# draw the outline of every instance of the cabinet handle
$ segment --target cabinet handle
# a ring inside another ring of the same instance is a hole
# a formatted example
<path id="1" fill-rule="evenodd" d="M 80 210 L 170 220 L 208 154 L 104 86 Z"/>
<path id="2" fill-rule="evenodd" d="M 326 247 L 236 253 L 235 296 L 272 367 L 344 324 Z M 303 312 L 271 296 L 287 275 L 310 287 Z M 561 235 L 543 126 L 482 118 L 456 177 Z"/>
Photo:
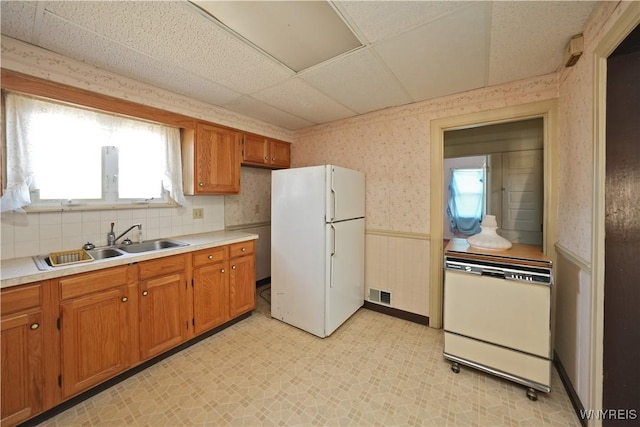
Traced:
<path id="1" fill-rule="evenodd" d="M 225 269 L 221 269 L 220 271 L 221 273 L 225 273 Z"/>
<path id="2" fill-rule="evenodd" d="M 127 302 L 128 300 L 128 298 L 126 297 L 122 297 L 121 300 L 123 302 Z"/>
<path id="3" fill-rule="evenodd" d="M 34 323 L 30 325 L 30 329 L 33 330 L 34 330 L 38 329 L 40 325 L 38 324 L 40 323 Z"/>
<path id="4" fill-rule="evenodd" d="M 275 161 L 277 159 L 274 157 L 273 156 L 272 161 Z"/>
<path id="5" fill-rule="evenodd" d="M 244 248 L 243 246 L 241 249 L 241 252 L 245 252 L 246 250 L 245 246 Z"/>
<path id="6" fill-rule="evenodd" d="M 204 187 L 204 182 L 200 181 L 202 182 L 200 182 L 197 184 L 201 187 Z"/>
<path id="7" fill-rule="evenodd" d="M 234 271 L 236 269 L 236 265 L 233 265 L 232 268 Z"/>
<path id="8" fill-rule="evenodd" d="M 214 259 L 213 258 L 213 255 L 209 255 L 208 258 L 210 260 Z"/>
<path id="9" fill-rule="evenodd" d="M 148 290 L 147 292 L 146 290 L 142 292 L 143 297 L 144 296 L 147 296 L 148 294 Z"/>
<path id="10" fill-rule="evenodd" d="M 268 157 L 266 155 L 264 158 L 265 161 L 268 161 Z"/>

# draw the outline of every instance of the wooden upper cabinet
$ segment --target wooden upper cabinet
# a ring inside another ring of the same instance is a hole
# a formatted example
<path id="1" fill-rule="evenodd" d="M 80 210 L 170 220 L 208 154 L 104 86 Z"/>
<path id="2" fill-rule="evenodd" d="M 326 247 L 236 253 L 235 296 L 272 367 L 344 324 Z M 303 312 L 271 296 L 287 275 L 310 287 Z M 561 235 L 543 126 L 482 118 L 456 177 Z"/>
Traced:
<path id="1" fill-rule="evenodd" d="M 184 193 L 188 195 L 227 194 L 234 194 L 240 192 L 240 148 L 241 134 L 236 131 L 215 126 L 204 123 L 196 123 L 196 129 L 182 129 L 182 136 L 183 177 Z"/>
<path id="2" fill-rule="evenodd" d="M 243 139 L 243 144 L 242 163 L 245 165 L 269 168 L 288 168 L 290 165 L 290 143 L 252 134 L 244 134 Z"/>

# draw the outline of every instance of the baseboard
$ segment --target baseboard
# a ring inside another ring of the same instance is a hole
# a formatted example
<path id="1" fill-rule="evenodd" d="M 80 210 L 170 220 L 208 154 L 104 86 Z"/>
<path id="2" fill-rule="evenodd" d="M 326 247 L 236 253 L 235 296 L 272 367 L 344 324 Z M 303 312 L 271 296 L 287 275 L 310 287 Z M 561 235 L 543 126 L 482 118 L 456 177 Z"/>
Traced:
<path id="1" fill-rule="evenodd" d="M 68 400 L 62 402 L 56 406 L 18 425 L 18 427 L 32 427 L 42 423 L 52 417 L 59 414 L 76 405 L 115 385 L 132 376 L 165 359 L 237 323 L 251 316 L 253 312 L 248 312 L 225 323 L 191 339 L 153 358 L 131 368 L 126 371 L 95 386 Z"/>
<path id="2" fill-rule="evenodd" d="M 426 316 L 420 315 L 402 310 L 373 303 L 368 301 L 364 301 L 363 307 L 370 310 L 378 312 L 398 318 L 416 323 L 427 326 L 429 326 L 429 318 Z"/>
<path id="3" fill-rule="evenodd" d="M 559 357 L 554 350 L 554 365 L 555 365 L 568 396 L 571 402 L 577 417 L 583 427 L 587 427 L 588 423 L 586 418 L 580 416 L 585 413 L 585 409 L 571 382 L 567 373 L 563 366 L 561 361 Z"/>
<path id="4" fill-rule="evenodd" d="M 272 283 L 271 282 L 271 277 L 266 277 L 268 278 L 261 279 L 257 281 L 256 282 L 256 287 L 259 287 L 268 284 Z"/>

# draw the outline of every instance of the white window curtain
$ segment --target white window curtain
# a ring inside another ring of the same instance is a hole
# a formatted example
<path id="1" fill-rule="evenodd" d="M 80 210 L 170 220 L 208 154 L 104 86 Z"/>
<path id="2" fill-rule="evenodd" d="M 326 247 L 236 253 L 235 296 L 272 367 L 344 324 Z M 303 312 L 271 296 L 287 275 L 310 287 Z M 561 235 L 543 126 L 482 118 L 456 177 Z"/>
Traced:
<path id="1" fill-rule="evenodd" d="M 19 210 L 32 203 L 32 193 L 41 187 L 39 172 L 44 165 L 57 167 L 56 178 L 67 184 L 76 180 L 85 180 L 100 179 L 100 159 L 85 151 L 88 147 L 121 146 L 125 149 L 127 144 L 143 144 L 136 135 L 151 134 L 153 139 L 144 147 L 149 156 L 142 155 L 138 160 L 142 177 L 149 159 L 153 157 L 153 164 L 162 170 L 160 178 L 162 187 L 174 201 L 180 204 L 185 202 L 183 196 L 179 129 L 51 102 L 7 92 L 5 100 L 6 155 L 6 188 L 0 202 L 1 211 Z M 87 167 L 64 167 L 66 160 L 64 156 L 81 160 Z"/>
<path id="2" fill-rule="evenodd" d="M 484 169 L 454 169 L 451 173 L 451 179 L 449 187 L 449 195 L 447 213 L 449 217 L 451 231 L 456 235 L 463 235 L 470 236 L 480 232 L 480 224 L 483 213 L 484 189 Z"/>

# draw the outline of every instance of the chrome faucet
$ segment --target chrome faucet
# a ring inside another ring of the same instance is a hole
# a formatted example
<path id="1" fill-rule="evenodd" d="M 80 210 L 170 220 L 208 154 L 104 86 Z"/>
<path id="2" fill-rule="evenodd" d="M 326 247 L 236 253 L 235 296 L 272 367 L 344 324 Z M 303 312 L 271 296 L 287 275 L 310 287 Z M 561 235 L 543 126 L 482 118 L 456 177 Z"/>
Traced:
<path id="1" fill-rule="evenodd" d="M 137 227 L 140 232 L 142 229 L 142 224 L 135 224 L 130 227 L 118 236 L 116 238 L 113 230 L 115 223 L 111 222 L 111 231 L 107 233 L 107 237 L 108 245 L 111 246 L 115 245 L 118 240 L 126 234 L 133 229 Z"/>

